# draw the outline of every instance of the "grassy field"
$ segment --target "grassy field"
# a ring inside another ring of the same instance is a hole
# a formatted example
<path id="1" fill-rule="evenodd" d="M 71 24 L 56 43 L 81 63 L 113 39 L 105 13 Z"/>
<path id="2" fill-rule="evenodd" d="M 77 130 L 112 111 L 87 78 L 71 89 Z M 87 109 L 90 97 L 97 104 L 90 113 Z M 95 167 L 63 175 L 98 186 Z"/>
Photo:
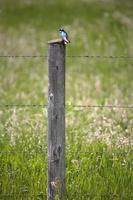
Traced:
<path id="1" fill-rule="evenodd" d="M 133 59 L 111 59 L 103 58 L 67 57 L 66 62 L 66 174 L 67 200 L 133 200 L 133 109 L 115 108 L 74 108 L 73 105 L 133 105 Z M 71 44 L 67 46 L 67 55 L 84 55 L 129 56 L 133 57 L 133 4 L 131 0 L 107 0 L 99 1 L 83 0 L 55 1 L 51 0 L 47 1 L 39 0 L 0 0 L 0 55 L 47 55 L 47 42 L 52 39 L 58 38 L 58 30 L 61 25 L 69 32 L 71 39 Z M 46 108 L 38 107 L 7 107 L 1 106 L 7 104 L 47 104 L 47 58 L 4 58 L 0 57 L 0 170 L 0 199 L 24 200 L 37 199 L 37 200 L 46 199 L 47 187 L 47 112 Z"/>

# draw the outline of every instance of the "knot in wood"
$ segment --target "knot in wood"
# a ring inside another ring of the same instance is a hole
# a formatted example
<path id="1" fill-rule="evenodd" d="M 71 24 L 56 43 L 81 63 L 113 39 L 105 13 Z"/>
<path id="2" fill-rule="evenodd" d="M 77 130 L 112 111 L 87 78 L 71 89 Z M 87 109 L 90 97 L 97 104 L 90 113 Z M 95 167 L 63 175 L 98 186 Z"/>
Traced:
<path id="1" fill-rule="evenodd" d="M 52 99 L 54 95 L 52 94 L 54 93 L 50 93 L 49 97 L 51 98 L 49 99 Z"/>

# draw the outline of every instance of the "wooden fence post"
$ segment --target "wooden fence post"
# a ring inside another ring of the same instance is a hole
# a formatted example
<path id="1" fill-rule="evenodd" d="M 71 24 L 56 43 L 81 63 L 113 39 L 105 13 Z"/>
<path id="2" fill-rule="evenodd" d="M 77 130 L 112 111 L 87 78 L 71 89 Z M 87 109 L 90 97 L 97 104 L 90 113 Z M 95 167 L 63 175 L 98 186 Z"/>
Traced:
<path id="1" fill-rule="evenodd" d="M 49 47 L 48 66 L 49 64 L 48 75 L 49 79 L 48 82 L 49 86 L 48 87 L 48 177 L 47 200 L 54 200 L 56 195 L 61 199 L 65 193 L 65 46 L 63 41 L 59 40 L 54 40 L 49 42 L 48 43 Z"/>

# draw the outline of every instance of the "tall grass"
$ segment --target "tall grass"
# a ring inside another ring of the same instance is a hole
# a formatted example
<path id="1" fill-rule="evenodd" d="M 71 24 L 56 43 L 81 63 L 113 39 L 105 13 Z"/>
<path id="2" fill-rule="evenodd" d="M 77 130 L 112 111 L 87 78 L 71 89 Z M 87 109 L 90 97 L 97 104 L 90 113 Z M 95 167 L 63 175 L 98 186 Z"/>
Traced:
<path id="1" fill-rule="evenodd" d="M 74 58 L 67 57 L 66 62 L 66 169 L 66 199 L 71 200 L 107 200 L 133 200 L 133 194 L 132 190 L 133 186 L 133 133 L 132 135 L 133 114 L 132 109 L 104 108 L 74 108 L 73 105 L 81 104 L 86 105 L 132 105 L 133 78 L 133 63 L 132 59 L 104 59 Z M 133 6 L 132 1 L 101 1 L 51 1 L 37 1 L 33 0 L 23 1 L 12 0 L 0 1 L 0 55 L 47 55 L 47 41 L 52 39 L 58 37 L 58 29 L 61 25 L 69 32 L 71 39 L 71 44 L 67 46 L 67 55 L 127 55 L 132 56 L 132 49 L 133 15 L 132 10 Z M 0 106 L 0 199 L 45 199 L 47 191 L 47 112 L 46 108 L 36 107 L 4 107 Z M 0 58 L 0 104 L 47 104 L 47 60 L 42 58 Z"/>

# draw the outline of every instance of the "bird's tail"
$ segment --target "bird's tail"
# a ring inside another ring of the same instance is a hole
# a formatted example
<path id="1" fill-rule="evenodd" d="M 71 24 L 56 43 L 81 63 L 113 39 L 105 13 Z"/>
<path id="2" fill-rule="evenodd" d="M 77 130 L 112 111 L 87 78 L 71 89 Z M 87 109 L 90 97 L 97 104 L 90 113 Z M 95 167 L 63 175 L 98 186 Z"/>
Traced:
<path id="1" fill-rule="evenodd" d="M 68 40 L 64 40 L 65 45 L 66 44 L 70 43 L 70 40 L 66 39 Z"/>

